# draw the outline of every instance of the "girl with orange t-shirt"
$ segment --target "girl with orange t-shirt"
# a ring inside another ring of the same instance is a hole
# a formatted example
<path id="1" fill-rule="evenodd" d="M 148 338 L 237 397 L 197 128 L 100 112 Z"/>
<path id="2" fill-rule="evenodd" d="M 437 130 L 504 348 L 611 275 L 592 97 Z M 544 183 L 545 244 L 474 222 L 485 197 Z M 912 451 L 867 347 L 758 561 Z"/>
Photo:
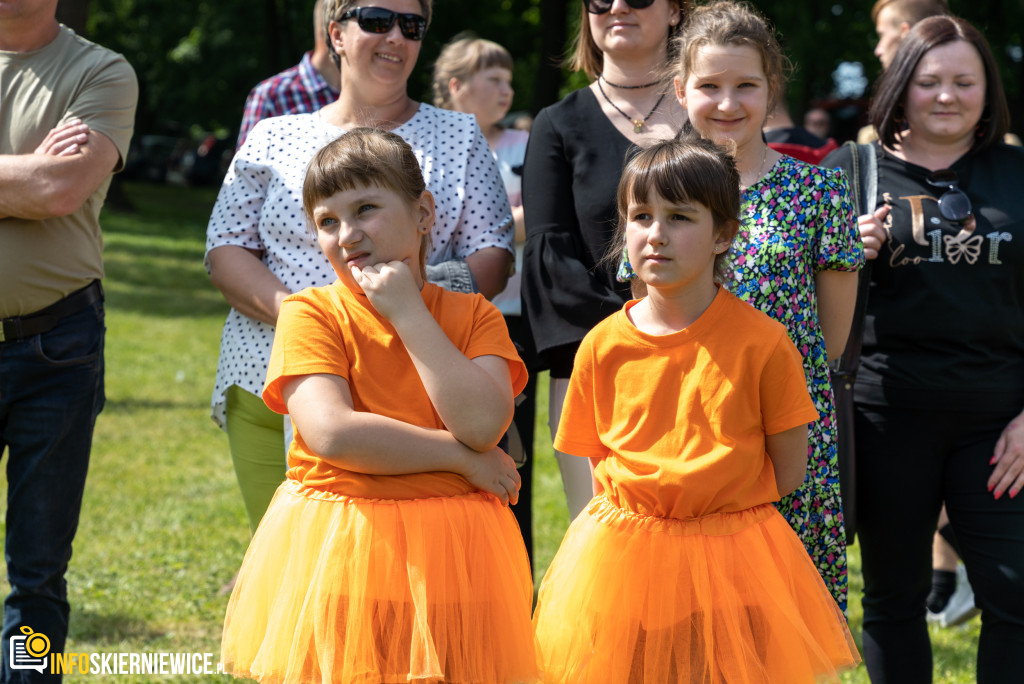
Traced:
<path id="1" fill-rule="evenodd" d="M 807 423 L 818 417 L 807 391 L 800 356 L 781 324 L 733 296 L 716 281 L 717 270 L 737 231 L 740 200 L 736 162 L 722 149 L 692 132 L 641 151 L 627 162 L 618 190 L 619 231 L 638 279 L 647 285 L 647 295 L 600 323 L 586 336 L 577 355 L 555 444 L 557 449 L 592 461 L 595 497 L 570 527 L 542 584 L 534 620 L 545 682 L 813 682 L 860 661 L 844 618 L 794 532 L 771 503 L 801 484 L 806 466 Z"/>
<path id="2" fill-rule="evenodd" d="M 290 468 L 253 537 L 229 603 L 222 642 L 222 660 L 231 673 L 268 682 L 467 681 L 493 683 L 535 681 L 537 672 L 530 618 L 532 585 L 525 547 L 508 504 L 517 500 L 520 481 L 513 460 L 496 445 L 512 420 L 514 395 L 526 384 L 526 371 L 510 340 L 501 313 L 481 296 L 449 292 L 425 282 L 424 263 L 435 208 L 410 145 L 391 132 L 354 128 L 318 152 L 311 163 L 303 187 L 303 206 L 316 238 L 339 278 L 334 284 L 293 294 L 282 305 L 263 396 L 270 409 L 291 415 L 296 431 L 288 453 Z"/>

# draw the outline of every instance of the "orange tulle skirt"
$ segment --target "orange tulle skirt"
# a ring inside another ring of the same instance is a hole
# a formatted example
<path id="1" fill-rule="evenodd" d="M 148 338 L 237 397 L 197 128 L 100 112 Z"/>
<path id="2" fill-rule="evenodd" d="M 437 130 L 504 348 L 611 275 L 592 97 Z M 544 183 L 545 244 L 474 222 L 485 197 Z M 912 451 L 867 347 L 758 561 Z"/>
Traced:
<path id="1" fill-rule="evenodd" d="M 591 683 L 797 684 L 837 679 L 837 671 L 856 665 L 861 660 L 844 618 L 792 529 L 771 505 L 684 521 L 640 515 L 620 508 L 598 495 L 570 527 L 542 583 L 534 620 L 544 682 Z"/>
<path id="2" fill-rule="evenodd" d="M 513 514 L 493 497 L 477 492 L 459 496 L 403 500 L 373 500 L 340 496 L 286 481 L 278 490 L 247 551 L 227 608 L 220 659 L 230 673 L 264 682 L 442 682 L 505 683 L 537 681 L 537 667 L 530 613 L 533 587 L 525 548 Z"/>

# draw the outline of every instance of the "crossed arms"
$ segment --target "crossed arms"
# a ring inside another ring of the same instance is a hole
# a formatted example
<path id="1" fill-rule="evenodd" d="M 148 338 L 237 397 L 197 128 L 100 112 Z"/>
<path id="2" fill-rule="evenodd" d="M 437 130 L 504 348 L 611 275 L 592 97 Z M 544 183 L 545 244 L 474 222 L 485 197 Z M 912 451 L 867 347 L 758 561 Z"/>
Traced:
<path id="1" fill-rule="evenodd" d="M 0 155 L 0 218 L 13 217 L 32 220 L 40 220 L 71 214 L 81 207 L 117 166 L 120 156 L 113 141 L 77 120 L 56 126 L 32 153 Z"/>

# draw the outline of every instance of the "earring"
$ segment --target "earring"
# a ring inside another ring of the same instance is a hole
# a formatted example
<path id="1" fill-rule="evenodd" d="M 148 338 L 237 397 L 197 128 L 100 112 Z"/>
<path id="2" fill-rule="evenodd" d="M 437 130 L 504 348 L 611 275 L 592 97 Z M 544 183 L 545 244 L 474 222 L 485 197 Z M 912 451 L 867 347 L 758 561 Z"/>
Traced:
<path id="1" fill-rule="evenodd" d="M 975 127 L 975 132 L 976 138 L 982 138 L 986 135 L 989 123 L 991 123 L 992 117 L 988 104 L 984 109 L 981 117 Z"/>
<path id="2" fill-rule="evenodd" d="M 902 128 L 905 127 L 906 123 L 905 112 L 903 104 L 898 104 L 894 110 L 893 119 L 896 124 Z"/>

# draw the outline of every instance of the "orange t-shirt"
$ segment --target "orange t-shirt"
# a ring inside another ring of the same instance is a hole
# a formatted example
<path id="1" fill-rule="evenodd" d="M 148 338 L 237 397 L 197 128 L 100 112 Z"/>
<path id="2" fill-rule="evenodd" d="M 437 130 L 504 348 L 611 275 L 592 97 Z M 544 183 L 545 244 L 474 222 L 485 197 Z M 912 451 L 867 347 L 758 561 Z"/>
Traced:
<path id="1" fill-rule="evenodd" d="M 594 473 L 612 502 L 625 509 L 652 516 L 690 519 L 717 512 L 734 512 L 779 499 L 773 468 L 765 449 L 765 435 L 779 433 L 817 419 L 818 415 L 808 394 L 800 354 L 789 339 L 785 327 L 720 287 L 715 299 L 699 319 L 682 331 L 662 336 L 649 335 L 637 329 L 625 314 L 638 301 L 633 301 L 595 327 L 582 342 L 576 358 L 555 443 L 556 449 L 576 456 L 601 459 Z"/>
<path id="2" fill-rule="evenodd" d="M 422 427 L 445 429 L 406 350 L 391 324 L 376 311 L 363 293 L 355 293 L 339 281 L 329 286 L 307 289 L 289 296 L 282 304 L 262 398 L 274 412 L 288 413 L 280 392 L 291 377 L 315 374 L 333 374 L 347 379 L 356 411 L 375 413 Z M 349 471 L 325 461 L 308 449 L 297 429 L 288 453 L 290 467 L 287 476 L 308 486 L 338 494 L 370 498 L 401 499 L 458 495 L 476 490 L 461 475 L 445 472 L 428 472 L 396 476 L 370 475 Z M 514 394 L 518 394 L 526 384 L 527 372 L 509 337 L 507 327 L 499 311 L 481 295 L 450 292 L 428 282 L 421 291 L 426 306 L 453 344 L 470 359 L 491 354 L 508 359 Z"/>

